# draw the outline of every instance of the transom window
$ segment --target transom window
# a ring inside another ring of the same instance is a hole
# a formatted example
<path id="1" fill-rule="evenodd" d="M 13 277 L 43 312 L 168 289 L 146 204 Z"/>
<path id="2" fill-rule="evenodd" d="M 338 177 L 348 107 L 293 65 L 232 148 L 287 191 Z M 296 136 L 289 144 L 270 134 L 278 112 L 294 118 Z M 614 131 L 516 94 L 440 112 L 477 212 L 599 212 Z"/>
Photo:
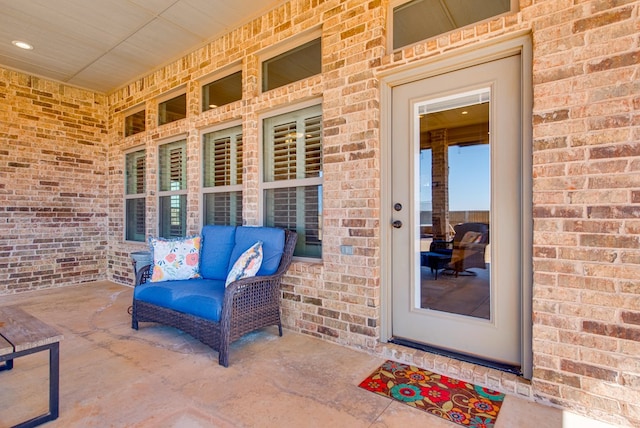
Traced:
<path id="1" fill-rule="evenodd" d="M 203 134 L 203 190 L 204 224 L 231 225 L 242 225 L 242 127 L 239 126 L 219 131 Z"/>
<path id="2" fill-rule="evenodd" d="M 187 186 L 186 147 L 186 139 L 175 142 L 164 144 L 159 147 L 159 235 L 165 238 L 182 237 L 186 236 Z"/>
<path id="3" fill-rule="evenodd" d="M 202 112 L 215 108 L 242 99 L 242 72 L 238 71 L 225 77 L 216 80 L 210 83 L 203 85 L 202 90 Z"/>
<path id="4" fill-rule="evenodd" d="M 146 214 L 146 151 L 143 149 L 125 155 L 125 240 L 145 242 Z"/>
<path id="5" fill-rule="evenodd" d="M 321 73 L 322 58 L 321 55 L 321 39 L 318 38 L 267 60 L 263 61 L 262 66 L 262 90 L 265 92 L 314 75 Z"/>
<path id="6" fill-rule="evenodd" d="M 135 113 L 129 115 L 125 117 L 125 137 L 127 137 L 145 131 L 146 127 L 145 121 L 146 117 L 146 110 L 142 110 Z"/>
<path id="7" fill-rule="evenodd" d="M 307 108 L 264 119 L 264 175 L 263 179 L 264 199 L 264 222 L 266 226 L 272 226 L 295 230 L 299 235 L 294 255 L 303 257 L 320 258 L 322 254 L 322 113 L 320 104 Z"/>
<path id="8" fill-rule="evenodd" d="M 158 110 L 158 124 L 161 125 L 169 123 L 178 120 L 186 118 L 186 94 L 182 94 L 170 99 L 159 103 Z"/>
<path id="9" fill-rule="evenodd" d="M 443 33 L 475 23 L 513 10 L 512 3 L 517 4 L 517 0 L 413 0 L 399 5 L 393 8 L 393 49 L 397 49 Z"/>

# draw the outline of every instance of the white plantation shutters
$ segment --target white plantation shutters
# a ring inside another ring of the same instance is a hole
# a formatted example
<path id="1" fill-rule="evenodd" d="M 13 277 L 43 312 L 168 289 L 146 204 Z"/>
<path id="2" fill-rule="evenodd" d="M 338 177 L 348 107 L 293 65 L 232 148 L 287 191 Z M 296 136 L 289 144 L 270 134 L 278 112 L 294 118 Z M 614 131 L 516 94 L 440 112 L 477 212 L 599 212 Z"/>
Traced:
<path id="1" fill-rule="evenodd" d="M 322 139 L 322 123 L 321 106 L 318 105 L 282 115 L 269 118 L 264 120 L 264 175 L 263 186 L 265 193 L 265 225 L 291 229 L 298 231 L 298 242 L 295 255 L 307 257 L 321 257 Z"/>
<path id="2" fill-rule="evenodd" d="M 170 149 L 169 154 L 170 186 L 170 190 L 178 190 L 184 187 L 183 175 L 184 168 L 183 161 L 183 157 L 184 147 L 178 147 Z"/>
<path id="3" fill-rule="evenodd" d="M 186 165 L 186 140 L 179 141 L 165 144 L 159 146 L 159 223 L 159 235 L 164 238 L 181 237 L 185 236 L 186 232 L 186 188 L 187 184 Z"/>
<path id="4" fill-rule="evenodd" d="M 204 134 L 203 139 L 203 177 L 204 224 L 233 225 L 242 225 L 242 128 L 240 126 Z"/>
<path id="5" fill-rule="evenodd" d="M 145 163 L 144 150 L 143 150 L 140 157 L 139 155 L 135 160 L 135 184 L 136 194 L 145 194 L 145 176 L 146 170 Z"/>
<path id="6" fill-rule="evenodd" d="M 273 127 L 273 175 L 272 180 L 290 180 L 296 178 L 296 157 L 297 147 L 296 138 L 297 122 L 290 122 Z"/>
<path id="7" fill-rule="evenodd" d="M 146 204 L 145 200 L 146 194 L 146 154 L 145 150 L 139 150 L 125 155 L 125 240 L 144 242 L 145 238 L 146 216 Z"/>
<path id="8" fill-rule="evenodd" d="M 145 233 L 146 207 L 144 202 L 145 188 L 146 164 L 146 160 L 144 156 L 144 150 L 142 155 L 136 159 L 136 175 L 135 179 L 136 187 L 136 194 L 141 195 L 142 203 L 137 203 L 135 211 L 135 232 L 136 236 L 142 236 L 144 239 Z"/>
<path id="9" fill-rule="evenodd" d="M 305 119 L 305 127 L 304 131 L 305 135 L 305 165 L 306 175 L 309 177 L 320 177 L 322 169 L 322 137 L 321 133 L 322 129 L 322 116 L 319 115 Z"/>

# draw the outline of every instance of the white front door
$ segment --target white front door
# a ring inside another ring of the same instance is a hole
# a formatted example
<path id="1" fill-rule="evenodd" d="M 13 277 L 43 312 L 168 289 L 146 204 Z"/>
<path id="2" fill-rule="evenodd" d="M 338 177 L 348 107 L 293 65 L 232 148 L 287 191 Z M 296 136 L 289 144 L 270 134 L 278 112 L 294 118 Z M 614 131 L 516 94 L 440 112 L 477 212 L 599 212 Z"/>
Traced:
<path id="1" fill-rule="evenodd" d="M 392 239 L 392 337 L 518 367 L 522 364 L 521 269 L 522 217 L 521 56 L 518 54 L 394 87 L 392 91 Z"/>

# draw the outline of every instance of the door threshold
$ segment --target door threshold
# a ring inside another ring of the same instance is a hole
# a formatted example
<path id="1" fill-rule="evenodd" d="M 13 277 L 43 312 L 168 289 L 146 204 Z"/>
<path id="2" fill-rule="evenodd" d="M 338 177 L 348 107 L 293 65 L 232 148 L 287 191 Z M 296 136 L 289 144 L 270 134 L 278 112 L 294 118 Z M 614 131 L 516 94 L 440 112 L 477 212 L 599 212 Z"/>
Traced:
<path id="1" fill-rule="evenodd" d="M 448 357 L 473 364 L 482 366 L 513 374 L 518 376 L 522 376 L 521 367 L 497 362 L 444 349 L 435 347 L 421 343 L 399 338 L 390 338 L 389 343 L 416 349 L 434 354 Z"/>

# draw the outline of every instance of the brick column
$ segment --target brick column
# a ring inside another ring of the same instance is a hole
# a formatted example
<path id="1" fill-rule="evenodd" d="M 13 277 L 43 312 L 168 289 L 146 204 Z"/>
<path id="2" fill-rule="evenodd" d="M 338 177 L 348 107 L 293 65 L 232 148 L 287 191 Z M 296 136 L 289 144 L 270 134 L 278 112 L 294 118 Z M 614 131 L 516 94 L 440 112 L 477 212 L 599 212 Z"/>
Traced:
<path id="1" fill-rule="evenodd" d="M 437 130 L 429 131 L 432 150 L 432 218 L 434 239 L 447 239 L 447 235 L 449 219 L 448 182 L 448 156 L 447 133 L 446 128 Z"/>

